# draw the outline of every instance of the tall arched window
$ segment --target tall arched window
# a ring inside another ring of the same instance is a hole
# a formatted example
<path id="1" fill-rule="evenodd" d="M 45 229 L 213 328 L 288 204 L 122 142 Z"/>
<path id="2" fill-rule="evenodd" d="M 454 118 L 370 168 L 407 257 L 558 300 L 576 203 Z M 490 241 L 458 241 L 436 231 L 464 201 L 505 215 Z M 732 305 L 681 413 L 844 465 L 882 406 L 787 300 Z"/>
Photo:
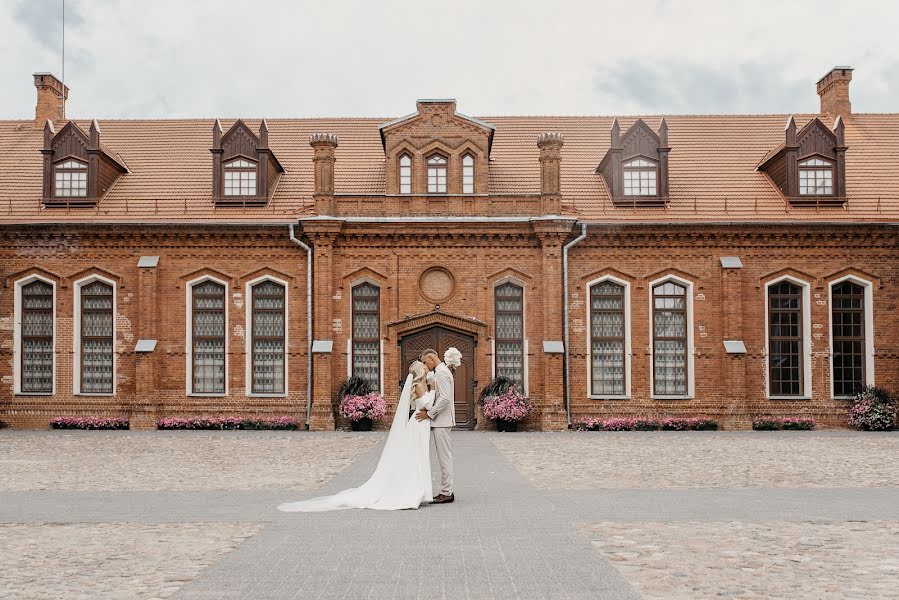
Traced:
<path id="1" fill-rule="evenodd" d="M 799 195 L 829 196 L 833 194 L 833 163 L 829 161 L 814 157 L 799 162 Z"/>
<path id="2" fill-rule="evenodd" d="M 366 282 L 353 286 L 352 291 L 352 374 L 366 380 L 373 390 L 380 391 L 380 290 L 376 285 Z"/>
<path id="3" fill-rule="evenodd" d="M 447 158 L 439 154 L 433 154 L 427 160 L 428 188 L 428 193 L 446 193 L 447 165 Z"/>
<path id="4" fill-rule="evenodd" d="M 251 308 L 251 371 L 250 375 L 251 381 L 250 390 L 255 394 L 284 394 L 285 388 L 286 292 L 284 285 L 270 280 L 265 280 L 250 286 L 252 303 Z"/>
<path id="5" fill-rule="evenodd" d="M 474 194 L 475 162 L 474 157 L 470 154 L 466 153 L 462 158 L 462 193 L 467 194 Z"/>
<path id="6" fill-rule="evenodd" d="M 844 280 L 831 285 L 831 317 L 833 392 L 835 397 L 847 397 L 852 396 L 867 383 L 867 338 L 866 291 L 865 287 L 851 280 Z"/>
<path id="7" fill-rule="evenodd" d="M 54 169 L 54 195 L 57 197 L 87 197 L 87 164 L 74 160 L 68 160 L 57 165 Z"/>
<path id="8" fill-rule="evenodd" d="M 496 323 L 495 356 L 495 375 L 509 378 L 524 389 L 524 366 L 523 287 L 510 282 L 495 286 L 495 313 Z"/>
<path id="9" fill-rule="evenodd" d="M 410 156 L 404 153 L 399 157 L 399 194 L 410 194 L 412 191 L 412 160 Z"/>
<path id="10" fill-rule="evenodd" d="M 686 396 L 689 392 L 689 346 L 688 331 L 689 323 L 687 287 L 675 281 L 668 280 L 652 287 L 653 301 L 653 371 L 654 394 L 660 396 Z"/>
<path id="11" fill-rule="evenodd" d="M 626 349 L 627 325 L 625 316 L 626 310 L 626 287 L 609 279 L 590 285 L 590 343 L 591 395 L 600 396 L 622 396 L 626 394 Z"/>
<path id="12" fill-rule="evenodd" d="M 256 180 L 257 172 L 257 167 L 256 163 L 240 158 L 225 163 L 224 168 L 224 196 L 256 196 L 257 192 L 257 184 Z"/>
<path id="13" fill-rule="evenodd" d="M 624 189 L 624 196 L 654 196 L 658 194 L 657 188 L 658 170 L 658 166 L 654 163 L 641 158 L 637 158 L 623 163 Z"/>
<path id="14" fill-rule="evenodd" d="M 191 371 L 192 381 L 191 392 L 197 394 L 223 394 L 226 390 L 226 288 L 224 284 L 208 279 L 190 286 L 191 302 Z"/>
<path id="15" fill-rule="evenodd" d="M 77 286 L 78 304 L 80 308 L 79 322 L 80 346 L 79 350 L 80 364 L 75 368 L 80 368 L 79 387 L 80 393 L 110 394 L 114 392 L 114 323 L 115 313 L 113 285 L 104 281 L 97 280 Z"/>
<path id="16" fill-rule="evenodd" d="M 771 396 L 803 396 L 804 382 L 804 333 L 803 290 L 801 286 L 789 280 L 784 280 L 768 286 L 768 332 L 769 354 L 768 358 L 769 380 L 769 391 Z"/>
<path id="17" fill-rule="evenodd" d="M 54 358 L 54 285 L 46 281 L 37 279 L 20 286 L 20 358 L 19 371 L 20 375 L 19 392 L 26 393 L 53 393 Z"/>

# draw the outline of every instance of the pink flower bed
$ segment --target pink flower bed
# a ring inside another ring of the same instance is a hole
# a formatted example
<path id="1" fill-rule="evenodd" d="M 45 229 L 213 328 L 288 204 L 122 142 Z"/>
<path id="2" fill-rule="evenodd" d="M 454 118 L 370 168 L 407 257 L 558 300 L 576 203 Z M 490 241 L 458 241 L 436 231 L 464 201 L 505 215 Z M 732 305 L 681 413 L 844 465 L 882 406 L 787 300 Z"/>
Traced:
<path id="1" fill-rule="evenodd" d="M 382 419 L 386 415 L 387 407 L 385 398 L 380 394 L 373 392 L 365 395 L 348 395 L 343 397 L 340 403 L 339 409 L 339 413 L 352 421 L 359 421 L 366 418 L 375 421 Z"/>
<path id="2" fill-rule="evenodd" d="M 163 430 L 187 429 L 192 430 L 236 430 L 240 429 L 295 430 L 299 428 L 298 420 L 289 416 L 278 416 L 276 417 L 209 417 L 165 418 L 157 421 L 157 428 Z"/>
<path id="3" fill-rule="evenodd" d="M 533 407 L 529 399 L 514 387 L 504 393 L 493 396 L 489 396 L 484 399 L 484 415 L 490 419 L 516 422 L 525 418 L 532 412 Z"/>
<path id="4" fill-rule="evenodd" d="M 93 417 L 57 417 L 51 420 L 50 424 L 53 429 L 83 429 L 87 430 L 116 429 L 121 430 L 129 428 L 129 420 L 125 418 Z"/>
<path id="5" fill-rule="evenodd" d="M 604 420 L 592 416 L 572 422 L 572 429 L 582 431 L 645 431 L 662 429 L 675 431 L 696 430 L 716 430 L 718 426 L 715 420 L 704 418 L 668 418 L 661 420 L 642 418 L 618 417 L 609 418 Z"/>

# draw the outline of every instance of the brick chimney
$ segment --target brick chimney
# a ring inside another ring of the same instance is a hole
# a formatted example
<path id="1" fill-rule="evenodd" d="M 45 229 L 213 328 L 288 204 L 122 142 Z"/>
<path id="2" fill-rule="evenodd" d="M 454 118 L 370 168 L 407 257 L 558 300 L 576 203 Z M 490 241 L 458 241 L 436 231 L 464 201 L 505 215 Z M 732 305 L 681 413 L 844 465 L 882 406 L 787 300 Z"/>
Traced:
<path id="1" fill-rule="evenodd" d="M 37 101 L 35 111 L 35 124 L 42 128 L 48 119 L 54 122 L 65 120 L 65 105 L 69 90 L 60 80 L 50 73 L 33 73 L 34 83 L 37 90 Z"/>
<path id="2" fill-rule="evenodd" d="M 829 116 L 834 119 L 838 116 L 845 120 L 851 116 L 851 106 L 849 94 L 849 83 L 852 78 L 852 68 L 847 66 L 836 66 L 817 82 L 817 92 L 820 98 L 820 112 Z"/>
<path id="3" fill-rule="evenodd" d="M 541 214 L 561 214 L 561 179 L 560 175 L 561 149 L 564 142 L 562 133 L 544 133 L 538 135 L 537 145 L 540 151 L 539 159 L 541 168 Z"/>
<path id="4" fill-rule="evenodd" d="M 315 213 L 325 215 L 333 215 L 335 210 L 334 199 L 334 178 L 335 150 L 338 145 L 338 139 L 336 134 L 316 133 L 310 136 L 310 144 L 313 148 L 314 178 L 314 195 Z"/>

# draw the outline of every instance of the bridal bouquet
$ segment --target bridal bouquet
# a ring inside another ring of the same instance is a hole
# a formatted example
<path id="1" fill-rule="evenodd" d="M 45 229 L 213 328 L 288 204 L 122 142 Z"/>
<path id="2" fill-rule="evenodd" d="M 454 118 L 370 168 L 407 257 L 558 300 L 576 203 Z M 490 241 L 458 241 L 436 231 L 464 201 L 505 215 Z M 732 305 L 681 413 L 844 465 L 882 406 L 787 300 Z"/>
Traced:
<path id="1" fill-rule="evenodd" d="M 340 414 L 354 422 L 366 419 L 374 421 L 382 419 L 386 414 L 387 407 L 385 398 L 380 394 L 374 392 L 363 395 L 347 395 L 342 398 L 340 402 L 339 409 Z"/>
<path id="2" fill-rule="evenodd" d="M 451 347 L 446 350 L 444 354 L 444 358 L 443 362 L 452 369 L 458 368 L 461 364 L 461 353 L 456 347 Z"/>

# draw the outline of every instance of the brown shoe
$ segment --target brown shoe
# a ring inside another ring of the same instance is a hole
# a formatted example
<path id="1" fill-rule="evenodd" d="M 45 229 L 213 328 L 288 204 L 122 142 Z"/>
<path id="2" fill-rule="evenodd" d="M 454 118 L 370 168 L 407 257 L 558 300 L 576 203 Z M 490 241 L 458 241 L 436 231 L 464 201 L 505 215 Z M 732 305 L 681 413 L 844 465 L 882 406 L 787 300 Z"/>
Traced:
<path id="1" fill-rule="evenodd" d="M 446 503 L 450 503 L 454 502 L 454 493 L 448 496 L 441 494 L 434 498 L 433 503 L 439 504 Z"/>

